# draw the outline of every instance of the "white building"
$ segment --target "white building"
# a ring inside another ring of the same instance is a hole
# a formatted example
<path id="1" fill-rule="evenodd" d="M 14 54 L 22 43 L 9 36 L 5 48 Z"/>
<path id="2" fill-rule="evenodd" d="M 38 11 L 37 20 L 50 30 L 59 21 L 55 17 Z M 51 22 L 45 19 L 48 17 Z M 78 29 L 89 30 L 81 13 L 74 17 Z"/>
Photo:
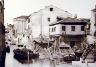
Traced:
<path id="1" fill-rule="evenodd" d="M 37 38 L 41 35 L 40 34 L 44 37 L 48 37 L 49 35 L 49 24 L 54 22 L 57 21 L 57 17 L 67 18 L 68 17 L 72 17 L 72 14 L 68 13 L 68 12 L 58 8 L 52 5 L 50 5 L 46 7 L 45 8 L 38 11 L 39 12 L 34 12 L 34 13 L 30 15 L 30 19 L 32 34 L 33 38 Z"/>
<path id="2" fill-rule="evenodd" d="M 8 45 L 13 44 L 14 44 L 14 36 L 13 29 L 13 25 L 12 24 L 8 24 L 5 30 L 5 45 L 7 41 L 8 43 Z"/>
<path id="3" fill-rule="evenodd" d="M 96 30 L 96 6 L 95 4 L 95 8 L 91 10 L 91 22 L 90 20 L 91 24 L 91 33 L 93 34 Z"/>
<path id="4" fill-rule="evenodd" d="M 14 23 L 13 22 L 15 32 L 15 36 L 14 34 L 15 38 L 17 38 L 18 42 L 17 44 L 25 44 L 25 42 L 28 42 L 27 33 L 27 25 L 29 16 L 20 16 L 18 17 L 13 19 Z"/>
<path id="5" fill-rule="evenodd" d="M 64 42 L 68 44 L 72 47 L 77 46 L 79 49 L 81 46 L 81 42 L 82 44 L 86 34 L 86 26 L 87 22 L 79 20 L 75 18 L 66 18 L 64 19 L 50 24 L 50 37 L 51 39 L 58 38 L 59 41 L 60 35 L 62 39 L 60 39 L 61 41 L 59 43 L 63 41 Z"/>

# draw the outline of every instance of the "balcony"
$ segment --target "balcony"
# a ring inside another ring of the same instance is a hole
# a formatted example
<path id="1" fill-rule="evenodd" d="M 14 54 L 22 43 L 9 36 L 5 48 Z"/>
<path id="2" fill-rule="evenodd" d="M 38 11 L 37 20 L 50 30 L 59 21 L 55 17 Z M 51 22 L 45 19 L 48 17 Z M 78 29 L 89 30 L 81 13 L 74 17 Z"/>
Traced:
<path id="1" fill-rule="evenodd" d="M 86 34 L 85 31 L 77 32 L 72 32 L 74 31 L 70 32 L 72 31 L 68 32 L 63 31 L 65 32 L 62 31 L 61 35 L 85 35 Z"/>

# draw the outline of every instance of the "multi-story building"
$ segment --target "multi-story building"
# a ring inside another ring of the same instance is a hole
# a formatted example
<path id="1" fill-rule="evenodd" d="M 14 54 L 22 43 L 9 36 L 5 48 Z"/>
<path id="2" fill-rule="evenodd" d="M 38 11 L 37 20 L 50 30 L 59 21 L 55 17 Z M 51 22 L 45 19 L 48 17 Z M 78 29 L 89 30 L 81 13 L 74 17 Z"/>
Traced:
<path id="1" fill-rule="evenodd" d="M 5 63 L 5 58 L 6 54 L 5 47 L 5 32 L 4 19 L 4 0 L 1 0 L 0 3 L 0 66 L 3 67 Z"/>
<path id="2" fill-rule="evenodd" d="M 14 23 L 13 22 L 14 28 L 15 33 L 14 31 L 14 37 L 17 38 L 18 42 L 17 44 L 24 44 L 24 42 L 28 40 L 25 40 L 29 38 L 28 36 L 28 34 L 27 25 L 29 16 L 20 16 L 18 17 L 13 19 Z M 28 38 L 26 38 L 27 36 Z"/>
<path id="3" fill-rule="evenodd" d="M 7 27 L 5 28 L 5 43 L 8 43 L 8 45 L 12 44 L 14 40 L 14 36 L 13 36 L 14 35 L 13 28 L 14 26 L 12 24 L 7 24 Z M 7 45 L 7 44 L 6 44 Z"/>
<path id="4" fill-rule="evenodd" d="M 31 14 L 29 18 L 30 18 L 31 27 L 32 33 L 33 38 L 38 38 L 40 35 L 44 37 L 45 38 L 49 36 L 49 24 L 55 22 L 57 19 L 57 17 L 68 18 L 68 17 L 72 17 L 72 14 L 67 12 L 68 11 L 65 11 L 56 7 L 52 5 L 48 5 L 50 6 L 47 6 L 43 9 L 42 9 L 37 12 L 33 12 L 35 13 Z"/>
<path id="5" fill-rule="evenodd" d="M 1 1 L 0 2 L 0 23 L 4 24 L 4 0 L 3 0 Z"/>
<path id="6" fill-rule="evenodd" d="M 81 47 L 81 43 L 83 43 L 86 33 L 86 26 L 87 22 L 79 20 L 75 18 L 66 18 L 61 20 L 50 24 L 50 39 L 55 39 L 56 40 L 55 38 L 57 38 L 57 42 L 58 41 L 60 44 L 63 40 L 63 42 L 68 44 L 72 47 L 77 46 L 79 49 Z"/>
<path id="7" fill-rule="evenodd" d="M 90 35 L 88 34 L 90 34 L 90 29 L 91 23 L 90 22 L 90 18 L 78 18 L 79 20 L 87 22 L 86 30 L 86 34 Z"/>
<path id="8" fill-rule="evenodd" d="M 91 32 L 93 35 L 96 30 L 96 6 L 95 4 L 95 8 L 91 10 L 91 22 L 90 20 L 91 24 Z M 95 35 L 96 37 L 96 32 Z"/>

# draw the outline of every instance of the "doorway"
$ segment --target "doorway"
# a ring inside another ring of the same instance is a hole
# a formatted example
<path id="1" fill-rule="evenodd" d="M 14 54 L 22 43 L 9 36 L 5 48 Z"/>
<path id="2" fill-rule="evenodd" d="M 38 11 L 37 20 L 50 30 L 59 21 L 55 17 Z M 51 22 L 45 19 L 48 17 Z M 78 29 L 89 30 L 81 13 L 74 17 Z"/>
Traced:
<path id="1" fill-rule="evenodd" d="M 71 48 L 75 45 L 75 41 L 70 41 L 70 44 Z"/>

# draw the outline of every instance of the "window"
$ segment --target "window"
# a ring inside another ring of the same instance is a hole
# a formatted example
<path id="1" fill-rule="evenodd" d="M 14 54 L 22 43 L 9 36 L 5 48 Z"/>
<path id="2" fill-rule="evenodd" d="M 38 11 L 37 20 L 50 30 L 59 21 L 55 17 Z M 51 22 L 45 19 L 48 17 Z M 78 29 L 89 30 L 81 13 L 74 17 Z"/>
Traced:
<path id="1" fill-rule="evenodd" d="M 27 36 L 29 40 L 30 37 L 31 36 Z"/>
<path id="2" fill-rule="evenodd" d="M 53 33 L 53 29 L 52 27 L 52 31 Z"/>
<path id="3" fill-rule="evenodd" d="M 48 18 L 49 23 L 50 22 L 50 18 Z"/>
<path id="4" fill-rule="evenodd" d="M 23 38 L 25 35 L 26 34 L 23 34 Z"/>
<path id="5" fill-rule="evenodd" d="M 28 17 L 28 22 L 29 24 L 30 20 Z"/>
<path id="6" fill-rule="evenodd" d="M 56 31 L 56 27 L 54 27 L 54 33 Z"/>
<path id="7" fill-rule="evenodd" d="M 53 11 L 53 8 L 50 8 L 50 11 Z"/>
<path id="8" fill-rule="evenodd" d="M 75 26 L 71 26 L 71 31 L 75 31 Z"/>
<path id="9" fill-rule="evenodd" d="M 65 31 L 66 29 L 66 27 L 64 26 L 62 26 L 62 31 Z"/>
<path id="10" fill-rule="evenodd" d="M 50 29 L 49 27 L 49 31 L 50 33 Z"/>
<path id="11" fill-rule="evenodd" d="M 15 30 L 15 34 L 17 34 L 17 30 Z"/>
<path id="12" fill-rule="evenodd" d="M 15 30 L 13 30 L 13 35 L 15 35 Z"/>
<path id="13" fill-rule="evenodd" d="M 70 41 L 70 44 L 71 48 L 75 45 L 75 41 Z"/>
<path id="14" fill-rule="evenodd" d="M 84 31 L 84 26 L 81 26 L 81 31 Z"/>

